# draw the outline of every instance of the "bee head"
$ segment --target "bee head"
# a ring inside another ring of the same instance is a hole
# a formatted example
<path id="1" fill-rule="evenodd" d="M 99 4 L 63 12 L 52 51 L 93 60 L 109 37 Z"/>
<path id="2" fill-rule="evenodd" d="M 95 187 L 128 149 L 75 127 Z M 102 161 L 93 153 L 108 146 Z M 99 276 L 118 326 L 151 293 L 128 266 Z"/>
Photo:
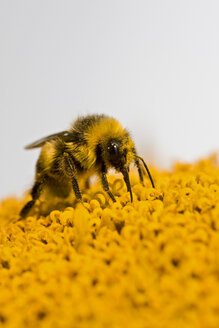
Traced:
<path id="1" fill-rule="evenodd" d="M 121 167 L 122 167 L 126 164 L 127 158 L 127 150 L 123 149 L 121 140 L 116 139 L 112 139 L 108 142 L 107 147 L 107 153 L 106 155 L 109 166 L 114 167 L 115 169 L 120 171 Z"/>
<path id="2" fill-rule="evenodd" d="M 110 140 L 107 146 L 108 160 L 110 164 L 114 167 L 118 169 L 121 167 L 122 163 L 122 158 L 124 162 L 124 157 L 125 157 L 121 151 L 121 145 L 122 145 L 121 141 L 114 139 L 116 140 Z"/>
<path id="3" fill-rule="evenodd" d="M 123 174 L 124 180 L 126 184 L 128 192 L 130 192 L 131 202 L 133 199 L 132 192 L 129 177 L 129 166 L 130 162 L 133 158 L 133 150 L 128 148 L 131 145 L 126 142 L 115 139 L 111 139 L 113 140 L 110 140 L 107 147 L 108 155 L 108 162 L 109 160 L 111 166 L 113 166 L 116 170 L 121 172 Z"/>
<path id="4" fill-rule="evenodd" d="M 133 142 L 131 138 L 126 130 L 121 131 L 117 132 L 117 136 L 110 136 L 109 133 L 104 137 L 100 140 L 96 148 L 96 152 L 97 162 L 98 164 L 104 163 L 105 169 L 114 168 L 118 172 L 122 172 L 124 181 L 127 187 L 127 190 L 130 194 L 131 201 L 133 200 L 132 191 L 130 182 L 129 177 L 129 167 L 131 163 L 135 157 L 135 147 Z"/>
<path id="5" fill-rule="evenodd" d="M 126 140 L 114 139 L 110 139 L 107 144 L 107 153 L 106 155 L 109 166 L 114 167 L 117 171 L 121 171 L 123 167 L 128 167 L 133 159 L 133 154 L 131 149 L 129 149 L 130 147 L 130 142 L 129 144 Z"/>

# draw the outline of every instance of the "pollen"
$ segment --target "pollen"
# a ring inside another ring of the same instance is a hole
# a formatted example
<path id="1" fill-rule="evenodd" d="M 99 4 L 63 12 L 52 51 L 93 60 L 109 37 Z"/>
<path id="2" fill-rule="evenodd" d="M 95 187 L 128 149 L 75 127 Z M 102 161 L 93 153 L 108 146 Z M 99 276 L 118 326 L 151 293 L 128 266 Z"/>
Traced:
<path id="1" fill-rule="evenodd" d="M 110 188 L 116 199 L 116 204 L 109 200 L 98 183 L 84 192 L 84 203 L 61 206 L 61 201 L 50 198 L 39 201 L 26 219 L 19 220 L 18 212 L 29 198 L 28 194 L 23 199 L 7 198 L 0 203 L 0 327 L 93 328 L 107 327 L 112 328 L 131 328 L 219 327 L 219 167 L 216 155 L 196 163 L 190 164 L 177 163 L 171 171 L 161 171 L 151 168 L 156 188 L 151 188 L 150 182 L 145 178 L 144 186 L 139 183 L 137 174 L 130 175 L 133 193 L 133 203 L 130 202 L 130 196 L 122 180 L 116 176 L 109 176 Z"/>

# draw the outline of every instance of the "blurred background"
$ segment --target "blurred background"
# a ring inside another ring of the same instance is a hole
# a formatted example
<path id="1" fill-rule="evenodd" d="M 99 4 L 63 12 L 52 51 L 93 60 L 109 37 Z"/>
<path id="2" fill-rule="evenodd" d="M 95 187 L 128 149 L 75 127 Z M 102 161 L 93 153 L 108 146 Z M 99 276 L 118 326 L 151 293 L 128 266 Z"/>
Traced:
<path id="1" fill-rule="evenodd" d="M 40 150 L 24 151 L 23 146 L 39 138 L 65 129 L 80 115 L 91 113 L 103 113 L 114 116 L 130 131 L 135 141 L 138 151 L 149 165 L 170 169 L 173 161 L 191 162 L 207 156 L 218 149 L 219 87 L 219 1 L 185 0 L 149 0 L 98 0 L 59 1 L 55 0 L 0 0 L 0 172 L 0 199 L 9 195 L 20 195 L 32 185 L 36 161 Z"/>

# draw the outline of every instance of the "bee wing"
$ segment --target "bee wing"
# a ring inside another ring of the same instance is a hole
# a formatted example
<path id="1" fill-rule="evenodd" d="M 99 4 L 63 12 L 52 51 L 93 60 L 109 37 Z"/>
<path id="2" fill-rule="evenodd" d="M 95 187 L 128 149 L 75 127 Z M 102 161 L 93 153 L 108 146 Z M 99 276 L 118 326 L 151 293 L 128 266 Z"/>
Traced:
<path id="1" fill-rule="evenodd" d="M 47 142 L 53 140 L 57 137 L 67 137 L 69 136 L 69 132 L 67 131 L 61 131 L 63 132 L 56 133 L 42 138 L 26 146 L 25 145 L 25 149 L 32 149 L 36 148 L 41 147 Z"/>

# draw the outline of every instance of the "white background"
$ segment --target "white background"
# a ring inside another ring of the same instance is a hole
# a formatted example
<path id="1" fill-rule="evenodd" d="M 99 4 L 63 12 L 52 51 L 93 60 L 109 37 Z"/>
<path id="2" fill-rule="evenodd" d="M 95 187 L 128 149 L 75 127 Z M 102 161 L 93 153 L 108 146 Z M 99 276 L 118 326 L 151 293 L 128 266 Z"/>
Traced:
<path id="1" fill-rule="evenodd" d="M 80 114 L 95 113 L 105 113 L 116 117 L 132 132 L 137 148 L 148 164 L 153 164 L 159 167 L 169 167 L 174 160 L 194 161 L 218 150 L 219 82 L 219 1 L 183 0 L 162 1 L 96 0 L 61 1 L 51 0 L 0 0 L 0 166 L 0 199 L 12 194 L 19 195 L 33 183 L 35 164 L 40 150 L 24 151 L 23 146 L 45 135 L 63 130 Z"/>

